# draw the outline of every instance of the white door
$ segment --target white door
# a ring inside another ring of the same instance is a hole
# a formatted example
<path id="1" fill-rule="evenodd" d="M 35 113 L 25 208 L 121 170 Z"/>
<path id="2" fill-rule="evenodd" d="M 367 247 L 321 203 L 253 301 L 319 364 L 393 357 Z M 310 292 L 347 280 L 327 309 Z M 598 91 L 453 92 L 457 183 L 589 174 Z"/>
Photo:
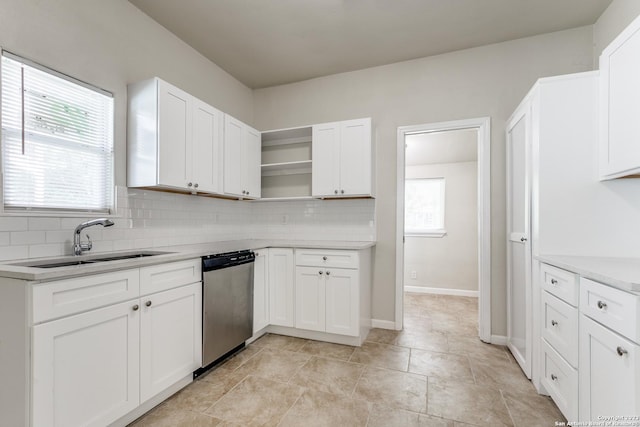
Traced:
<path id="1" fill-rule="evenodd" d="M 193 117 L 192 171 L 191 175 L 194 190 L 201 192 L 214 193 L 222 193 L 223 151 L 223 113 L 198 99 L 194 99 Z"/>
<path id="2" fill-rule="evenodd" d="M 637 417 L 640 413 L 640 347 L 583 315 L 580 317 L 579 356 L 579 401 L 580 421 L 601 421 L 613 416 L 633 416 Z"/>
<path id="3" fill-rule="evenodd" d="M 507 129 L 507 271 L 507 333 L 508 347 L 528 378 L 531 377 L 531 284 L 530 210 L 529 169 L 530 135 L 530 108 L 528 103 L 509 125 Z"/>
<path id="4" fill-rule="evenodd" d="M 340 122 L 340 134 L 341 138 L 340 147 L 340 195 L 370 195 L 372 192 L 372 177 L 371 120 L 370 118 Z"/>
<path id="5" fill-rule="evenodd" d="M 359 295 L 359 275 L 358 270 L 342 269 L 327 269 L 325 273 L 326 305 L 326 332 L 344 335 L 355 336 L 359 335 L 360 300 Z"/>
<path id="6" fill-rule="evenodd" d="M 254 335 L 258 331 L 269 325 L 269 294 L 268 271 L 268 255 L 269 249 L 261 249 L 255 251 L 254 275 L 254 291 L 253 300 L 254 304 L 253 323 L 253 331 Z"/>
<path id="7" fill-rule="evenodd" d="M 244 124 L 230 116 L 225 114 L 224 141 L 224 178 L 223 183 L 224 193 L 237 196 L 243 196 L 243 179 L 242 158 L 243 150 L 242 145 L 244 128 Z"/>
<path id="8" fill-rule="evenodd" d="M 295 298 L 296 302 L 295 309 L 295 328 L 302 329 L 325 332 L 325 269 L 318 267 L 296 267 L 295 284 Z"/>
<path id="9" fill-rule="evenodd" d="M 274 325 L 294 327 L 294 262 L 293 249 L 283 248 L 270 248 L 268 256 L 269 258 L 269 306 L 270 324 Z"/>
<path id="10" fill-rule="evenodd" d="M 190 374 L 201 366 L 202 354 L 202 302 L 201 297 L 202 287 L 200 282 L 147 296 L 141 298 L 140 345 L 140 401 L 144 402 Z"/>
<path id="11" fill-rule="evenodd" d="M 33 378 L 32 425 L 40 427 L 53 426 L 67 427 L 80 426 L 106 426 L 137 407 L 139 402 L 139 316 L 139 299 L 122 303 L 38 325 L 33 327 L 32 338 Z"/>
<path id="12" fill-rule="evenodd" d="M 312 129 L 312 195 L 316 197 L 333 196 L 339 195 L 340 188 L 340 122 L 334 122 L 318 125 L 314 125 Z"/>
<path id="13" fill-rule="evenodd" d="M 261 136 L 260 132 L 245 125 L 243 143 L 244 141 L 242 162 L 244 182 L 243 188 L 246 192 L 246 197 L 253 199 L 258 199 L 261 195 Z"/>
<path id="14" fill-rule="evenodd" d="M 158 80 L 158 175 L 158 181 L 160 185 L 186 189 L 190 178 L 192 155 L 191 149 L 192 129 L 192 97 L 185 92 L 163 81 Z"/>

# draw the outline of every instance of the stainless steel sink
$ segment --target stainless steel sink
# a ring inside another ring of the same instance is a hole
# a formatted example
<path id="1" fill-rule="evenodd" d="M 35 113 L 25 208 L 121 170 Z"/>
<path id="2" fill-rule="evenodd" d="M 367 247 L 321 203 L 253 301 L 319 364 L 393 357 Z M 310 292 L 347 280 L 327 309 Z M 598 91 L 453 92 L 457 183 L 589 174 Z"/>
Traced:
<path id="1" fill-rule="evenodd" d="M 115 254 L 108 254 L 85 257 L 63 257 L 56 259 L 52 259 L 11 264 L 11 265 L 38 268 L 52 268 L 84 265 L 105 262 L 147 257 L 158 255 L 169 254 L 172 252 L 144 251 L 139 252 Z"/>

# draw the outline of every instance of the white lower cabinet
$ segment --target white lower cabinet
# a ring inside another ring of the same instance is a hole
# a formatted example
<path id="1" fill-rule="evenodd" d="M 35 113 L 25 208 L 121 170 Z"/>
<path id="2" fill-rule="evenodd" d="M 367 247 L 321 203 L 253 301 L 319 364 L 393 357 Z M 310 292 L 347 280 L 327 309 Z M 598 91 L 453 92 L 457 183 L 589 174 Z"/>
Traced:
<path id="1" fill-rule="evenodd" d="M 139 406 L 139 324 L 140 312 L 132 309 L 139 301 L 133 300 L 35 326 L 32 332 L 33 369 L 32 374 L 32 426 L 105 426 Z"/>
<path id="2" fill-rule="evenodd" d="M 269 270 L 268 269 L 269 281 L 269 310 L 270 324 L 279 326 L 294 327 L 294 256 L 293 249 L 287 248 L 270 248 L 268 256 Z"/>
<path id="3" fill-rule="evenodd" d="M 359 334 L 360 314 L 359 306 L 360 302 L 359 291 L 359 274 L 358 270 L 339 269 L 329 269 L 325 275 L 326 305 L 325 318 L 326 316 L 326 332 L 344 335 L 355 336 Z"/>
<path id="4" fill-rule="evenodd" d="M 325 331 L 326 327 L 326 317 L 325 313 L 326 299 L 324 270 L 314 267 L 296 267 L 295 284 L 295 328 L 318 331 Z"/>
<path id="5" fill-rule="evenodd" d="M 254 307 L 253 318 L 253 332 L 255 333 L 268 326 L 270 321 L 269 306 L 269 268 L 268 257 L 269 249 L 265 249 L 254 250 L 255 255 L 254 272 L 254 280 L 253 303 Z"/>

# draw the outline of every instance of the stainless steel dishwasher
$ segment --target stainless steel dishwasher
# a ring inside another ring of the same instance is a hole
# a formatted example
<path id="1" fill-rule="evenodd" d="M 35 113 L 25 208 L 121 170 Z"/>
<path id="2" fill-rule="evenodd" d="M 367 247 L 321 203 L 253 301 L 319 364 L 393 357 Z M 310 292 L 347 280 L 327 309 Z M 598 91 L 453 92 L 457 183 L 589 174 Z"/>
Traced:
<path id="1" fill-rule="evenodd" d="M 202 258 L 203 287 L 203 367 L 207 367 L 229 353 L 243 347 L 245 341 L 253 335 L 253 288 L 255 255 L 251 250 L 239 251 L 207 256 Z"/>

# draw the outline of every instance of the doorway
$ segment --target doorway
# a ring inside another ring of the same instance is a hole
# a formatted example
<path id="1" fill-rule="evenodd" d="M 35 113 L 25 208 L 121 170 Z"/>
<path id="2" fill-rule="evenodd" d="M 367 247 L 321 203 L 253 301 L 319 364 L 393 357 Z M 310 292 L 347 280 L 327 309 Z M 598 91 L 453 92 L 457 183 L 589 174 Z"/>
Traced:
<path id="1" fill-rule="evenodd" d="M 477 290 L 470 289 L 429 289 L 428 291 L 468 296 L 478 294 L 478 326 L 479 336 L 482 341 L 491 342 L 490 279 L 490 118 L 472 119 L 401 127 L 398 128 L 397 151 L 398 159 L 397 170 L 396 271 L 396 329 L 402 329 L 404 314 L 403 297 L 406 285 L 416 278 L 414 284 L 420 283 L 422 287 L 409 290 L 425 290 L 425 280 L 435 280 L 424 276 L 432 275 L 434 271 L 420 270 L 420 263 L 409 269 L 405 278 L 405 235 L 410 237 L 419 236 L 423 243 L 416 246 L 432 251 L 439 250 L 436 240 L 440 239 L 442 244 L 447 232 L 444 211 L 448 180 L 452 186 L 456 179 L 443 164 L 452 157 L 441 157 L 439 167 L 418 166 L 420 156 L 425 155 L 425 144 L 434 146 L 452 136 L 470 138 L 475 141 L 475 152 L 454 153 L 449 150 L 448 154 L 477 161 L 475 181 L 476 185 L 477 229 L 470 244 L 475 245 L 477 250 L 470 255 L 478 257 L 474 267 L 478 270 L 467 275 L 477 281 Z M 417 209 L 414 197 L 422 191 L 429 195 L 428 209 Z M 405 234 L 405 189 L 410 197 L 407 208 L 408 215 L 407 224 L 409 228 Z M 421 283 L 417 280 L 419 275 L 424 278 Z M 434 151 L 428 149 L 427 152 L 434 156 Z M 410 250 L 415 250 L 415 243 Z M 448 265 L 449 269 L 457 267 Z M 425 243 L 428 239 L 432 243 Z M 460 170 L 465 168 L 455 167 Z"/>

